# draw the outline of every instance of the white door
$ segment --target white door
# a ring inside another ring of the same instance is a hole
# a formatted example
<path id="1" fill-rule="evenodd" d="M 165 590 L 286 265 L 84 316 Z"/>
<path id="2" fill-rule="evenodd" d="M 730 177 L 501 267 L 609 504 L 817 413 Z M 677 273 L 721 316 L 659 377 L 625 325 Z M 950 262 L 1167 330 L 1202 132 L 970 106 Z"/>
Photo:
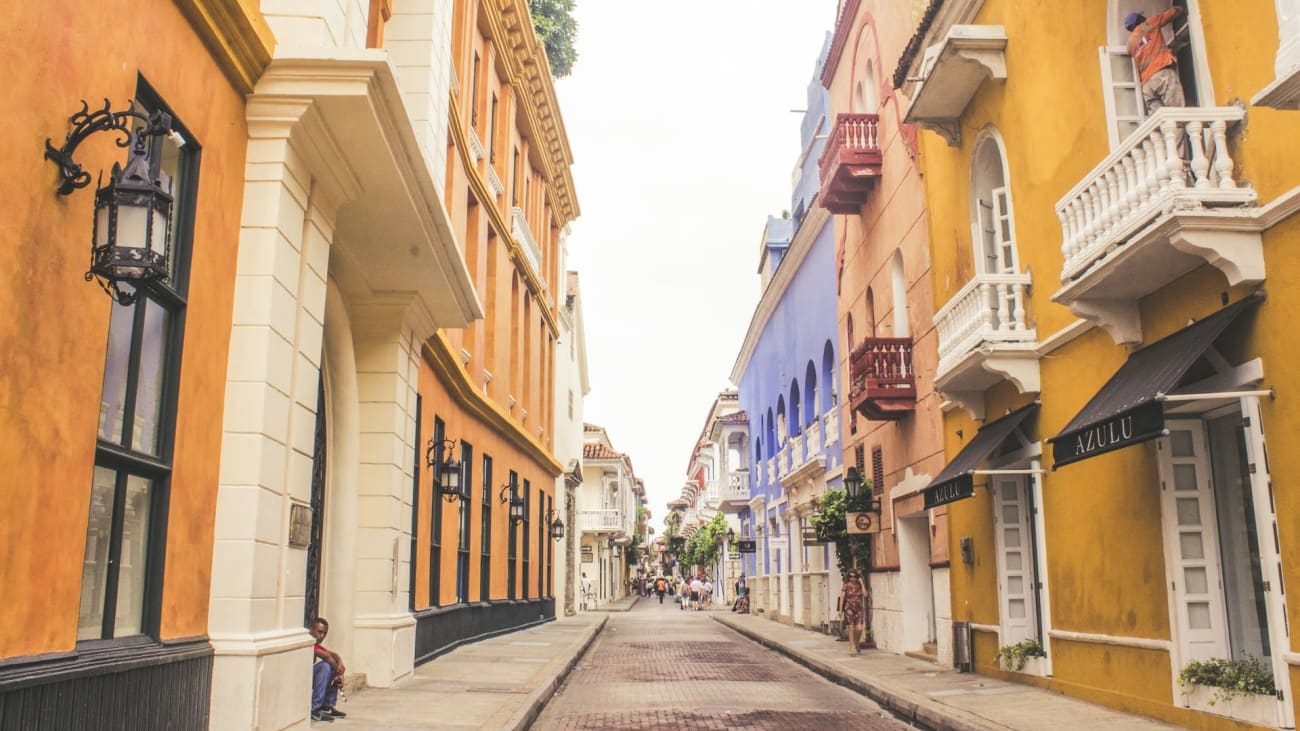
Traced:
<path id="1" fill-rule="evenodd" d="M 1017 269 L 1010 196 L 1008 187 L 1004 186 L 992 189 L 994 230 L 997 245 L 995 251 L 996 273 L 1015 273 Z"/>
<path id="2" fill-rule="evenodd" d="M 1036 619 L 1034 609 L 1034 558 L 1031 544 L 1032 538 L 1029 523 L 1029 501 L 1027 497 L 1027 480 L 1022 476 L 996 476 L 993 499 L 999 581 L 1000 617 L 1000 643 L 1004 645 L 1013 644 L 1036 637 Z"/>
<path id="3" fill-rule="evenodd" d="M 1113 151 L 1141 124 L 1145 116 L 1145 109 L 1135 65 L 1125 46 L 1112 46 L 1099 49 L 1110 145 Z"/>
<path id="4" fill-rule="evenodd" d="M 1182 664 L 1188 661 L 1229 656 L 1212 478 L 1203 423 L 1199 420 L 1170 420 L 1165 423 L 1171 434 L 1158 441 L 1161 485 L 1162 519 L 1164 528 L 1167 576 L 1173 590 L 1172 603 Z"/>

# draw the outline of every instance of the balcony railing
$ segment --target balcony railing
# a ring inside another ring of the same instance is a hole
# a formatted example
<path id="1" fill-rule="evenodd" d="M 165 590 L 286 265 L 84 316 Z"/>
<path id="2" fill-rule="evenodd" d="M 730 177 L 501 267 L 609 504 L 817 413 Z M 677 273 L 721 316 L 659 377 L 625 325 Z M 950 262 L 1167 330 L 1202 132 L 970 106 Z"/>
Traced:
<path id="1" fill-rule="evenodd" d="M 468 142 L 468 146 L 472 163 L 477 165 L 478 161 L 486 157 L 486 152 L 481 141 L 473 127 L 469 127 L 467 131 Z"/>
<path id="2" fill-rule="evenodd" d="M 729 474 L 721 497 L 724 502 L 730 501 L 747 502 L 750 497 L 749 474 L 746 470 L 741 472 L 734 472 Z"/>
<path id="3" fill-rule="evenodd" d="M 1027 290 L 1031 283 L 1031 276 L 1026 273 L 1010 274 L 981 274 L 976 276 L 936 313 L 934 319 L 939 335 L 939 373 L 944 372 L 973 350 L 988 346 L 996 347 L 1000 344 L 1035 342 L 1036 332 L 1028 327 L 1026 312 Z"/>
<path id="4" fill-rule="evenodd" d="M 578 521 L 581 531 L 600 532 L 620 531 L 624 526 L 624 518 L 623 511 L 615 509 L 600 509 L 598 510 L 578 510 Z"/>
<path id="5" fill-rule="evenodd" d="M 916 399 L 915 376 L 913 361 L 913 342 L 911 338 L 867 338 L 853 351 L 850 361 L 851 388 L 850 395 L 851 407 L 870 420 L 887 421 L 901 419 L 915 409 Z"/>
<path id="6" fill-rule="evenodd" d="M 490 191 L 496 198 L 500 198 L 504 195 L 505 189 L 493 164 L 489 161 L 485 168 L 487 185 Z"/>
<path id="7" fill-rule="evenodd" d="M 1234 166 L 1227 136 L 1229 126 L 1243 120 L 1246 111 L 1239 107 L 1204 108 L 1186 107 L 1164 107 L 1147 119 L 1122 145 L 1085 176 L 1078 185 L 1055 205 L 1062 229 L 1064 262 L 1061 279 L 1064 283 L 1077 278 L 1164 213 L 1213 206 L 1234 205 L 1255 201 L 1254 190 L 1234 179 Z"/>
<path id="8" fill-rule="evenodd" d="M 839 437 L 839 417 L 837 409 L 833 408 L 822 416 L 824 426 L 825 442 L 827 446 L 838 441 Z"/>
<path id="9" fill-rule="evenodd" d="M 776 458 L 770 458 L 765 462 L 766 467 L 767 483 L 773 485 L 776 481 Z"/>
<path id="10" fill-rule="evenodd" d="M 833 214 L 856 214 L 866 202 L 870 191 L 880 177 L 883 158 L 878 143 L 878 116 L 873 114 L 842 114 L 838 115 L 829 135 L 819 163 L 820 167 L 821 192 L 819 198 L 821 205 Z"/>
<path id="11" fill-rule="evenodd" d="M 818 454 L 822 451 L 823 446 L 821 436 L 821 420 L 819 416 L 810 424 L 805 428 L 805 434 L 806 454 L 810 456 Z"/>
<path id="12" fill-rule="evenodd" d="M 512 235 L 519 244 L 533 271 L 540 279 L 544 279 L 541 267 L 541 251 L 536 241 L 526 218 L 525 212 L 520 207 L 513 207 L 512 212 Z"/>

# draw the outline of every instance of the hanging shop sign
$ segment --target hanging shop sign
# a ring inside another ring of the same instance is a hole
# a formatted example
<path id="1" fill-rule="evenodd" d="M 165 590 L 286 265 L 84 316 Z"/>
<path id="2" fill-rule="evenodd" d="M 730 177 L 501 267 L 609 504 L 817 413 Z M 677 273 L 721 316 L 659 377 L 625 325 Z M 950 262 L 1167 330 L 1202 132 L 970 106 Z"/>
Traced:
<path id="1" fill-rule="evenodd" d="M 814 546 L 825 545 L 827 542 L 824 537 L 820 535 L 814 527 L 809 526 L 803 528 L 801 532 L 802 542 L 803 546 Z"/>
<path id="2" fill-rule="evenodd" d="M 929 509 L 974 496 L 974 483 L 971 475 L 965 474 L 955 479 L 936 484 L 924 490 L 924 509 Z"/>
<path id="3" fill-rule="evenodd" d="M 737 540 L 734 544 L 738 553 L 756 553 L 756 540 Z"/>
<path id="4" fill-rule="evenodd" d="M 847 533 L 852 534 L 872 534 L 879 533 L 880 529 L 880 518 L 878 513 L 874 512 L 850 512 L 846 514 Z"/>

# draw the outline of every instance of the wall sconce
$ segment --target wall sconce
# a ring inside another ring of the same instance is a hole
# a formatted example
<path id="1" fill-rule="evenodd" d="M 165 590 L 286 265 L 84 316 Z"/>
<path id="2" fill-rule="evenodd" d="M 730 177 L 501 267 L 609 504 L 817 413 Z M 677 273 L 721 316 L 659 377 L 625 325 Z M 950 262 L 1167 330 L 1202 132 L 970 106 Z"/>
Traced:
<path id="1" fill-rule="evenodd" d="M 735 534 L 734 529 L 728 528 L 726 535 L 728 545 L 729 544 L 735 541 Z"/>
<path id="2" fill-rule="evenodd" d="M 622 545 L 614 544 L 612 548 L 613 550 L 613 556 L 616 558 L 620 558 L 622 555 Z"/>
<path id="3" fill-rule="evenodd" d="M 58 165 L 63 179 L 57 191 L 59 195 L 67 195 L 90 184 L 91 175 L 73 160 L 73 154 L 80 143 L 97 132 L 110 131 L 123 135 L 116 145 L 129 148 L 125 168 L 115 161 L 107 185 L 98 188 L 95 197 L 90 270 L 85 275 L 86 281 L 96 280 L 113 300 L 124 306 L 136 302 L 137 292 L 121 290 L 120 283 L 133 286 L 167 277 L 172 208 L 171 181 L 163 172 L 158 180 L 152 179 L 149 152 L 149 138 L 171 133 L 172 118 L 162 111 L 146 115 L 131 109 L 112 113 L 110 102 L 105 98 L 104 108 L 91 112 L 83 99 L 82 109 L 68 118 L 73 127 L 61 148 L 55 148 L 47 137 L 45 157 Z M 132 129 L 133 121 L 143 122 L 143 128 Z"/>
<path id="4" fill-rule="evenodd" d="M 547 513 L 546 522 L 548 523 L 551 537 L 557 541 L 561 540 L 564 536 L 565 527 L 553 508 Z"/>
<path id="5" fill-rule="evenodd" d="M 848 496 L 850 506 L 857 505 L 859 496 L 862 495 L 862 489 L 867 482 L 855 467 L 849 466 L 845 472 L 842 480 Z M 863 494 L 867 499 L 867 510 L 880 513 L 881 507 L 881 500 Z"/>
<path id="6" fill-rule="evenodd" d="M 526 516 L 525 512 L 526 506 L 522 497 L 518 495 L 517 482 L 512 480 L 502 486 L 499 496 L 501 504 L 509 503 L 509 517 L 513 525 L 523 521 Z"/>
<path id="7" fill-rule="evenodd" d="M 437 487 L 442 497 L 450 503 L 458 500 L 465 501 L 469 500 L 468 489 L 462 479 L 462 463 L 451 456 L 454 452 L 456 440 L 438 440 L 430 439 L 426 452 L 426 465 L 435 469 L 438 481 Z"/>

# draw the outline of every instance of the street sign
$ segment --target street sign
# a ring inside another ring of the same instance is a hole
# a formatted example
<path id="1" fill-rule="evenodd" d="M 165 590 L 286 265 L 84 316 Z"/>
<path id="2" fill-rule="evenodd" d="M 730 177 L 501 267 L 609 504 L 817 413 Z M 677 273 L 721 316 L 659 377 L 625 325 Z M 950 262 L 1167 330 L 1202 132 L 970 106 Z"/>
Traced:
<path id="1" fill-rule="evenodd" d="M 733 543 L 739 553 L 756 553 L 756 540 L 738 540 Z"/>
<path id="2" fill-rule="evenodd" d="M 728 558 L 730 560 L 739 560 L 740 556 L 740 552 L 733 551 L 729 553 Z"/>
<path id="3" fill-rule="evenodd" d="M 581 561 L 585 563 L 594 562 L 593 547 L 588 545 L 583 545 L 581 548 Z"/>
<path id="4" fill-rule="evenodd" d="M 880 532 L 879 515 L 873 512 L 850 512 L 846 514 L 847 532 L 850 534 L 874 534 Z"/>

